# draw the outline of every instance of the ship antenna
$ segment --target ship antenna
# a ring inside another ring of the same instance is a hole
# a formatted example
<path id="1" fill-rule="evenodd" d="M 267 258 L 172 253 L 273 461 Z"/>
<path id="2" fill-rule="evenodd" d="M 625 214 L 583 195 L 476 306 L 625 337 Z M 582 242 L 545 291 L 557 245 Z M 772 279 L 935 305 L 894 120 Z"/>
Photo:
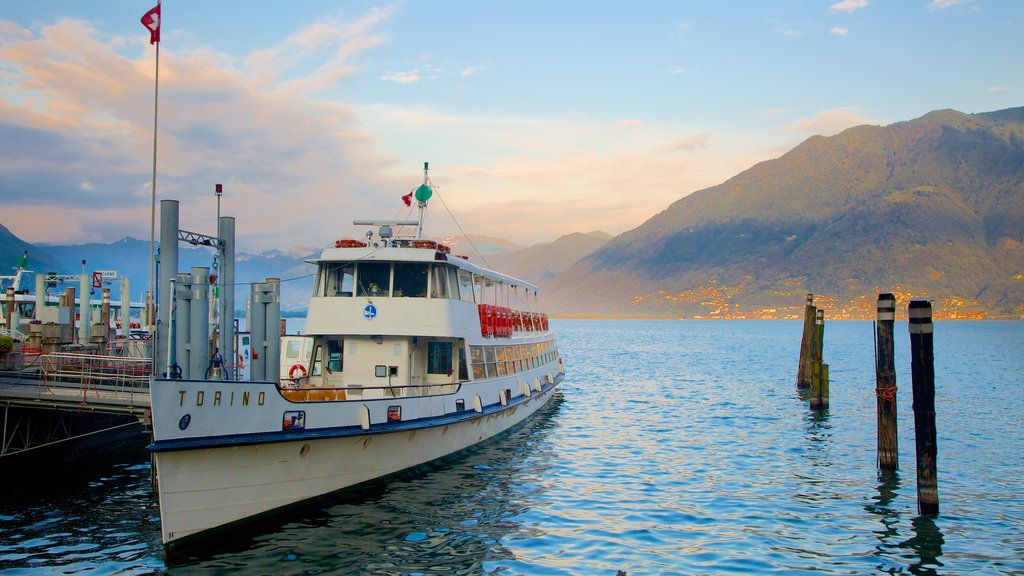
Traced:
<path id="1" fill-rule="evenodd" d="M 424 224 L 427 202 L 433 193 L 433 186 L 429 176 L 429 162 L 424 161 L 424 171 L 423 184 L 415 190 L 415 198 L 418 202 L 419 214 L 416 235 L 416 239 L 422 238 L 422 233 Z"/>

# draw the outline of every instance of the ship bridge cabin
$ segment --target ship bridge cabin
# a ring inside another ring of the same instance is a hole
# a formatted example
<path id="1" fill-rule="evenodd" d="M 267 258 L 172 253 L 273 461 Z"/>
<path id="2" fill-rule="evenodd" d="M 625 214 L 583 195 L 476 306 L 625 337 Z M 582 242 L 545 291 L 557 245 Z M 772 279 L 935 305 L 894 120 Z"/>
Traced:
<path id="1" fill-rule="evenodd" d="M 342 240 L 323 252 L 319 259 L 308 261 L 319 267 L 306 321 L 306 336 L 285 338 L 282 348 L 281 380 L 284 396 L 293 401 L 314 401 L 412 397 L 454 393 L 464 383 L 521 374 L 524 382 L 545 379 L 539 369 L 558 357 L 545 315 L 537 313 L 537 288 L 517 279 L 480 267 L 431 240 L 382 238 L 379 243 Z"/>

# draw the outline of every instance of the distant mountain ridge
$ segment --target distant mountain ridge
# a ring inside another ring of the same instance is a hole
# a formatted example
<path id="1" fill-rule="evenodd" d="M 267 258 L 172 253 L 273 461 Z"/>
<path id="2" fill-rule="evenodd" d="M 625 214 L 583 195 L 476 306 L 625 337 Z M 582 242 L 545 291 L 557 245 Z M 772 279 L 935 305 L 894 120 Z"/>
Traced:
<path id="1" fill-rule="evenodd" d="M 603 246 L 613 237 L 609 234 L 601 231 L 586 233 L 574 233 L 565 235 L 551 242 L 545 242 L 517 250 L 495 254 L 487 255 L 485 265 L 494 269 L 529 282 L 542 289 L 542 294 L 557 278 L 562 273 L 582 258 Z"/>
<path id="2" fill-rule="evenodd" d="M 884 126 L 858 126 L 831 137 L 814 136 L 778 159 L 762 162 L 723 183 L 682 198 L 635 229 L 618 236 L 559 276 L 548 302 L 564 313 L 731 317 L 744 314 L 768 316 L 800 308 L 805 292 L 817 293 L 833 302 L 836 314 L 868 312 L 879 290 L 930 298 L 947 308 L 972 313 L 982 310 L 1005 316 L 1019 316 L 1024 307 L 1024 107 L 976 115 L 941 109 L 911 121 Z"/>
<path id="3" fill-rule="evenodd" d="M 95 243 L 76 245 L 55 245 L 35 246 L 19 239 L 0 224 L 0 265 L 10 261 L 12 266 L 24 249 L 29 251 L 29 269 L 37 273 L 81 274 L 82 260 L 86 261 L 86 273 L 101 270 L 117 271 L 120 277 L 131 277 L 131 301 L 142 302 L 149 283 L 149 242 L 128 237 L 109 244 Z M 281 307 L 284 312 L 305 311 L 312 288 L 315 268 L 304 260 L 319 256 L 320 249 L 297 246 L 286 251 L 272 250 L 259 254 L 236 254 L 236 306 L 239 311 L 245 310 L 245 302 L 249 297 L 249 284 L 270 277 L 282 279 Z M 212 249 L 179 245 L 179 270 L 186 271 L 194 267 L 209 267 L 213 273 L 213 253 Z M 110 283 L 112 298 L 120 299 L 120 281 Z"/>

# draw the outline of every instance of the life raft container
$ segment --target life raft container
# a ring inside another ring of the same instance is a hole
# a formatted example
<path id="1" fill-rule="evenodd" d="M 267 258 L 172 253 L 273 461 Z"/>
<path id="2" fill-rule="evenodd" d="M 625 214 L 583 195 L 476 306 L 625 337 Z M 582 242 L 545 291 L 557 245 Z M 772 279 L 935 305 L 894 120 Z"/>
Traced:
<path id="1" fill-rule="evenodd" d="M 348 248 L 363 247 L 367 247 L 367 243 L 362 241 L 351 239 L 340 239 L 335 242 L 335 248 Z"/>

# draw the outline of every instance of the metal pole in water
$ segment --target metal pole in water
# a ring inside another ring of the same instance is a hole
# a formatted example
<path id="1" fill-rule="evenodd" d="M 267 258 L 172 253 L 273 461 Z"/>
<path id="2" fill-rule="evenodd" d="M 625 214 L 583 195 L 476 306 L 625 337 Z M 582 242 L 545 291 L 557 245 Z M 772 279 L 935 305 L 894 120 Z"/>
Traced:
<path id="1" fill-rule="evenodd" d="M 939 507 L 937 485 L 937 450 L 936 433 L 932 309 L 929 300 L 915 299 L 910 302 L 908 311 L 911 348 L 911 359 L 917 469 L 918 507 L 920 515 L 938 515 Z"/>
<path id="2" fill-rule="evenodd" d="M 894 324 L 896 300 L 892 293 L 879 293 L 877 302 L 876 341 L 876 403 L 877 425 L 877 464 L 880 469 L 889 471 L 898 469 L 897 414 L 896 392 L 897 390 L 894 360 Z"/>

